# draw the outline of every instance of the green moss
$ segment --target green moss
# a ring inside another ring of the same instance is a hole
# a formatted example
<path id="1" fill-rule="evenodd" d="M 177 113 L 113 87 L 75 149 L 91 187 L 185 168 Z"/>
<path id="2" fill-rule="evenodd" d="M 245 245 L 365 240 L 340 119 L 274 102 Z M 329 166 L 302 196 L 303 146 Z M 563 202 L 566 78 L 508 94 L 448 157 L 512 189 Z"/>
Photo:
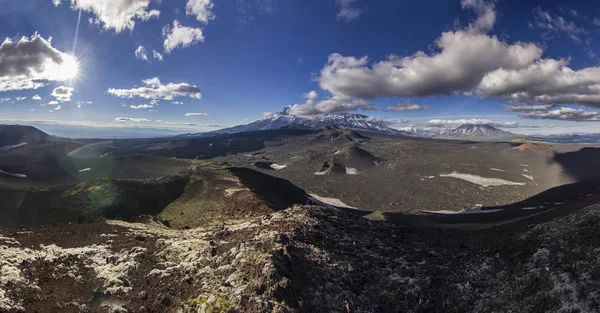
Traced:
<path id="1" fill-rule="evenodd" d="M 114 204 L 119 197 L 119 191 L 116 185 L 110 181 L 102 180 L 104 181 L 99 181 L 95 184 L 89 187 L 88 187 L 86 191 L 90 202 L 92 203 L 94 207 L 103 208 L 108 207 Z"/>
<path id="2" fill-rule="evenodd" d="M 281 304 L 277 303 L 275 305 L 272 310 L 272 313 L 278 313 L 282 312 L 282 310 L 285 305 L 285 301 L 282 301 Z"/>
<path id="3" fill-rule="evenodd" d="M 192 299 L 191 304 L 193 306 L 201 305 L 202 304 L 206 303 L 207 300 L 208 299 L 200 295 L 196 298 Z"/>
<path id="4" fill-rule="evenodd" d="M 208 307 L 206 312 L 209 313 L 228 313 L 232 306 L 230 302 L 226 299 L 221 297 L 218 297 L 216 301 Z"/>
<path id="5" fill-rule="evenodd" d="M 222 297 L 217 296 L 216 300 L 207 307 L 206 310 L 207 313 L 227 313 L 232 308 L 232 304 L 226 299 Z M 193 306 L 203 305 L 203 304 L 207 303 L 208 299 L 201 295 L 191 300 L 190 304 Z"/>

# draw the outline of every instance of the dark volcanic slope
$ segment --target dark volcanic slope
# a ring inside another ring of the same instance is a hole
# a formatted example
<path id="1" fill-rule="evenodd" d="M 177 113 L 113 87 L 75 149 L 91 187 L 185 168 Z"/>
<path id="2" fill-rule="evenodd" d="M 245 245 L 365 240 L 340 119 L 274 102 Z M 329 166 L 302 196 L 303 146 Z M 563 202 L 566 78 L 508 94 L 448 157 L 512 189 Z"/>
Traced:
<path id="1" fill-rule="evenodd" d="M 318 133 L 275 141 L 266 142 L 265 147 L 257 152 L 223 156 L 214 160 L 225 161 L 232 165 L 254 168 L 291 181 L 311 193 L 340 199 L 348 205 L 367 210 L 418 212 L 426 210 L 460 211 L 472 208 L 478 204 L 489 206 L 505 205 L 521 201 L 551 188 L 583 179 L 600 179 L 600 172 L 588 171 L 582 159 L 591 160 L 593 154 L 600 160 L 600 151 L 582 150 L 580 146 L 559 145 L 555 146 L 512 143 L 473 142 L 425 139 L 356 132 L 369 139 L 355 140 L 330 140 L 328 129 L 321 129 Z M 277 171 L 270 167 L 273 163 L 280 166 Z M 257 161 L 268 166 L 257 167 Z"/>
<path id="2" fill-rule="evenodd" d="M 57 222 L 71 223 L 96 220 L 100 218 L 116 218 L 130 221 L 136 217 L 143 214 L 157 215 L 169 221 L 172 228 L 194 227 L 214 223 L 221 223 L 227 219 L 239 219 L 284 209 L 294 205 L 306 203 L 307 197 L 304 191 L 286 180 L 274 177 L 249 169 L 209 165 L 195 162 L 183 168 L 177 173 L 157 178 L 107 178 L 93 179 L 80 183 L 43 188 L 0 187 L 0 226 L 4 227 L 39 226 Z"/>
<path id="3" fill-rule="evenodd" d="M 34 127 L 30 126 L 12 125 L 0 125 L 0 147 L 15 145 L 23 143 L 32 144 L 38 144 L 45 143 L 49 141 L 51 137 L 47 134 Z"/>

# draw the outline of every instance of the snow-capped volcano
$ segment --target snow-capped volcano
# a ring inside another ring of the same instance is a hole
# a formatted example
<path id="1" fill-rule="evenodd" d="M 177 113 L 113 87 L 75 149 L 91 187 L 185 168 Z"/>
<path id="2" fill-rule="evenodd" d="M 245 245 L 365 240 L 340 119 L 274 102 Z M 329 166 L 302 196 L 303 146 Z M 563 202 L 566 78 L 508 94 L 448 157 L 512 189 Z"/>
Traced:
<path id="1" fill-rule="evenodd" d="M 466 124 L 460 126 L 446 134 L 444 134 L 445 137 L 460 138 L 487 138 L 491 139 L 506 138 L 516 137 L 517 135 L 496 128 L 488 124 Z"/>
<path id="2" fill-rule="evenodd" d="M 289 107 L 286 107 L 278 112 L 267 116 L 261 119 L 246 125 L 241 125 L 219 130 L 212 133 L 234 133 L 252 131 L 274 129 L 293 126 L 310 127 L 317 127 L 330 125 L 347 128 L 366 130 L 383 133 L 398 134 L 403 134 L 404 132 L 396 130 L 387 126 L 385 122 L 379 119 L 360 114 L 348 113 L 336 113 L 313 116 L 300 116 L 289 114 Z"/>

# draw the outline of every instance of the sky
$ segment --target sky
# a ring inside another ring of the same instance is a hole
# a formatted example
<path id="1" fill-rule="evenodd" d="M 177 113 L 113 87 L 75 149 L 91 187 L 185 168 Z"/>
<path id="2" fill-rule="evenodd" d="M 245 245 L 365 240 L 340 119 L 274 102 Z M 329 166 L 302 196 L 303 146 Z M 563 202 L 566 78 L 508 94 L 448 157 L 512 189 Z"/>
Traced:
<path id="1" fill-rule="evenodd" d="M 465 123 L 485 123 L 518 133 L 535 134 L 598 132 L 600 128 L 600 6 L 591 1 L 450 0 L 446 1 L 282 0 L 0 0 L 0 123 L 69 125 L 114 128 L 161 129 L 184 132 L 204 132 L 251 122 L 289 106 L 289 112 L 302 117 L 341 112 L 356 112 L 374 117 L 396 128 L 453 128 Z"/>

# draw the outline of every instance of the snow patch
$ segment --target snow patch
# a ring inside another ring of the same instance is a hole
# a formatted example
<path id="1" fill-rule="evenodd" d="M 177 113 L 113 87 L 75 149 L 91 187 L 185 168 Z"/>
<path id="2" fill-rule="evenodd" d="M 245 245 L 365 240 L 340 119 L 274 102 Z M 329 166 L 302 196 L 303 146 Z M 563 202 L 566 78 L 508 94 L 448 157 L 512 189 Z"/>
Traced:
<path id="1" fill-rule="evenodd" d="M 309 194 L 309 195 L 308 199 L 316 204 L 328 207 L 348 208 L 353 209 L 358 209 L 358 208 L 350 206 L 344 203 L 340 200 L 336 198 L 323 197 L 315 195 L 316 194 Z"/>
<path id="2" fill-rule="evenodd" d="M 436 211 L 430 210 L 425 211 L 423 212 L 436 214 L 453 215 L 474 214 L 484 214 L 498 212 L 503 210 L 501 209 L 482 210 L 482 205 L 476 205 L 476 206 L 470 209 L 463 211 L 457 212 L 455 211 L 443 210 Z"/>
<path id="3" fill-rule="evenodd" d="M 91 168 L 85 168 L 78 171 L 79 172 L 86 172 L 91 170 L 93 168 L 89 167 Z"/>
<path id="4" fill-rule="evenodd" d="M 271 168 L 275 170 L 280 170 L 286 167 L 286 165 L 281 165 L 274 163 L 270 165 Z"/>
<path id="5" fill-rule="evenodd" d="M 27 145 L 27 142 L 23 142 L 18 144 L 13 145 L 9 145 L 0 147 L 0 151 L 3 151 L 13 149 L 22 146 Z"/>
<path id="6" fill-rule="evenodd" d="M 17 178 L 25 178 L 28 177 L 24 174 L 14 173 L 9 173 L 2 170 L 0 170 L 0 174 L 3 174 L 11 176 Z"/>
<path id="7" fill-rule="evenodd" d="M 359 171 L 355 168 L 349 167 L 345 167 L 346 174 L 350 175 L 354 175 L 359 174 Z"/>
<path id="8" fill-rule="evenodd" d="M 495 186 L 509 185 L 520 186 L 527 185 L 524 183 L 515 182 L 504 180 L 505 179 L 483 177 L 476 175 L 460 173 L 454 171 L 449 174 L 440 174 L 439 177 L 450 177 L 459 179 L 467 181 L 484 187 Z"/>
<path id="9" fill-rule="evenodd" d="M 533 181 L 534 179 L 535 178 L 531 175 L 523 174 L 521 174 L 522 176 L 528 179 Z"/>
<path id="10" fill-rule="evenodd" d="M 521 210 L 535 210 L 543 207 L 523 207 L 525 208 L 521 208 Z"/>
<path id="11" fill-rule="evenodd" d="M 507 172 L 505 170 L 494 168 L 490 168 L 490 170 L 500 172 Z"/>

